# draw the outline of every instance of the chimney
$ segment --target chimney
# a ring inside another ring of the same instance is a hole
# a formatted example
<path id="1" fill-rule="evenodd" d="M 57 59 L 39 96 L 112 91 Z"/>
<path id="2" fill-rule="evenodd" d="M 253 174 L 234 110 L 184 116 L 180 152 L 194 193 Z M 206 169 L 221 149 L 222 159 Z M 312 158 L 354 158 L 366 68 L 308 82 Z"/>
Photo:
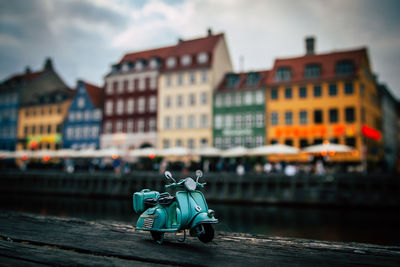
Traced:
<path id="1" fill-rule="evenodd" d="M 182 43 L 183 41 L 183 39 L 182 38 L 178 38 L 178 43 Z"/>
<path id="2" fill-rule="evenodd" d="M 46 57 L 44 68 L 44 70 L 53 70 L 52 61 L 50 57 L 48 57 L 47 59 Z"/>
<path id="3" fill-rule="evenodd" d="M 30 74 L 31 72 L 31 70 L 29 66 L 26 66 L 25 70 L 25 74 Z"/>
<path id="4" fill-rule="evenodd" d="M 210 28 L 207 29 L 207 34 L 208 36 L 212 36 L 212 29 Z"/>
<path id="5" fill-rule="evenodd" d="M 306 45 L 306 55 L 313 55 L 315 52 L 315 38 L 311 36 L 310 37 L 306 37 L 305 41 Z"/>

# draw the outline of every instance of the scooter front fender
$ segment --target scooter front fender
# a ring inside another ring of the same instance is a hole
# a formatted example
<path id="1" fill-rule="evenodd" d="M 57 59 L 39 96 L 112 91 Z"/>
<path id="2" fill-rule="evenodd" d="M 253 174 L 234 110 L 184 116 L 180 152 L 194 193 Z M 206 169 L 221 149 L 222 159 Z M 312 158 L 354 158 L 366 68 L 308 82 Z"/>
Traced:
<path id="1" fill-rule="evenodd" d="M 190 225 L 190 229 L 191 229 L 199 225 L 200 224 L 206 223 L 211 224 L 215 224 L 219 222 L 214 216 L 210 216 L 207 212 L 201 212 L 197 214 L 196 215 L 193 219 Z"/>

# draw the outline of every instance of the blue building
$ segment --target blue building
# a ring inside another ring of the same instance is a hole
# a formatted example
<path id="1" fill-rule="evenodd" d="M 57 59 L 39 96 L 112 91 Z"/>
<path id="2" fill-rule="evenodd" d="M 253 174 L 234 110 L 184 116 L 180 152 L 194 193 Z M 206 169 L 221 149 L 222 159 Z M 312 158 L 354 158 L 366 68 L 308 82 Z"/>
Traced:
<path id="1" fill-rule="evenodd" d="M 64 123 L 63 136 L 63 148 L 80 149 L 91 148 L 98 149 L 100 146 L 100 138 L 102 119 L 103 97 L 103 89 L 83 81 L 78 81 L 77 84 L 76 93 L 68 111 L 66 119 Z"/>

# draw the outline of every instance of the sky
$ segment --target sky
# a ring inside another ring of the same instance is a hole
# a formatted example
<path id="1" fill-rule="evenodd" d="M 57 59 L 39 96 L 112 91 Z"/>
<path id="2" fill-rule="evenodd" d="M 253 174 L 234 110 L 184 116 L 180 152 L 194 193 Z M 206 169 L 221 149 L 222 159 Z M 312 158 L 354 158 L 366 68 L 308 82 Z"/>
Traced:
<path id="1" fill-rule="evenodd" d="M 259 0 L 151 0 L 147 1 L 141 0 L 34 0 L 30 1 L 16 0 L 12 1 L 0 0 L 0 81 L 13 74 L 22 73 L 28 65 L 33 71 L 41 70 L 46 57 L 51 57 L 56 70 L 69 86 L 74 87 L 77 79 L 82 79 L 102 86 L 104 76 L 110 69 L 112 64 L 117 63 L 125 53 L 175 44 L 179 38 L 187 39 L 205 36 L 209 27 L 215 33 L 224 32 L 235 71 L 245 71 L 271 68 L 276 58 L 300 56 L 305 54 L 304 40 L 306 36 L 314 36 L 316 40 L 316 53 L 367 47 L 373 71 L 377 74 L 379 81 L 386 84 L 398 99 L 400 96 L 400 0 L 337 0 L 333 1 L 321 0 L 279 0 L 275 1 Z"/>

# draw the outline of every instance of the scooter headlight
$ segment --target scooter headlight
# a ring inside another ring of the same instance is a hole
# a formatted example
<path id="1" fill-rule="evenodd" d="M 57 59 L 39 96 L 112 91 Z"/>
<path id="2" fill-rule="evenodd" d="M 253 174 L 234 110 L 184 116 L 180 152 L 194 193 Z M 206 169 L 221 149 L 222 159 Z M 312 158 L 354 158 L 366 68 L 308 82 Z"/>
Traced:
<path id="1" fill-rule="evenodd" d="M 191 178 L 187 178 L 184 184 L 187 190 L 192 191 L 196 190 L 196 182 Z"/>

